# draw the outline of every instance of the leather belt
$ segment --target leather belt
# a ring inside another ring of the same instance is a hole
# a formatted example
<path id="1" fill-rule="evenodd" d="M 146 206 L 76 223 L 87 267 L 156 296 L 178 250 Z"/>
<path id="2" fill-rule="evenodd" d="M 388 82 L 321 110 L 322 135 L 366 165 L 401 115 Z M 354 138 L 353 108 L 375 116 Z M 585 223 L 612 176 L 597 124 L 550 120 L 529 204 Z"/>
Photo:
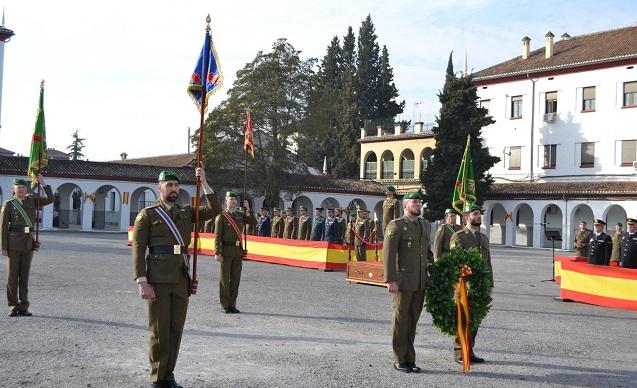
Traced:
<path id="1" fill-rule="evenodd" d="M 9 230 L 10 232 L 23 233 L 28 233 L 30 232 L 30 228 L 28 226 L 24 225 L 24 226 L 15 225 L 11 225 L 9 226 Z"/>
<path id="2" fill-rule="evenodd" d="M 231 242 L 222 242 L 222 246 L 229 246 L 236 247 L 240 247 L 240 243 L 237 239 L 237 241 Z"/>
<path id="3" fill-rule="evenodd" d="M 154 246 L 150 246 L 149 249 L 149 253 L 152 254 L 179 254 L 186 253 L 187 251 L 187 247 L 185 247 L 177 245 L 156 245 Z"/>

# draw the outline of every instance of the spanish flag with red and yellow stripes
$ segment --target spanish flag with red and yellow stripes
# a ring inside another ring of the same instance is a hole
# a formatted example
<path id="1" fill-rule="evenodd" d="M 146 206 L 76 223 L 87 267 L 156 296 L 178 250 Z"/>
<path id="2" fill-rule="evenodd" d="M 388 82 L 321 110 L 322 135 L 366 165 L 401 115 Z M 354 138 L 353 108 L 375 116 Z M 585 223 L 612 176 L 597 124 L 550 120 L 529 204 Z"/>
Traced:
<path id="1" fill-rule="evenodd" d="M 246 119 L 246 128 L 244 138 L 245 136 L 244 143 L 244 150 L 254 158 L 254 149 L 252 131 L 252 124 L 251 120 L 250 113 L 248 110 L 246 113 L 247 118 Z"/>

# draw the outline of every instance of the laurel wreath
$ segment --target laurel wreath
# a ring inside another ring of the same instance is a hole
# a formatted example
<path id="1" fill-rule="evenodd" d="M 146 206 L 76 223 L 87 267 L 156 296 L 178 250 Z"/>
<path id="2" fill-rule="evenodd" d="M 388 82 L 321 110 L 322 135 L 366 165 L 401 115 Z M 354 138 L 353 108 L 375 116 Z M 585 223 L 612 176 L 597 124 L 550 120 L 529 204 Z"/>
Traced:
<path id="1" fill-rule="evenodd" d="M 430 283 L 426 293 L 426 300 L 425 305 L 426 309 L 432 316 L 434 325 L 442 332 L 452 336 L 456 335 L 456 307 L 454 297 L 455 288 L 461 268 L 466 265 L 471 268 L 472 275 L 466 276 L 471 319 L 471 331 L 476 330 L 489 311 L 492 299 L 490 295 L 491 281 L 488 270 L 478 250 L 474 247 L 467 250 L 456 248 L 449 253 L 445 254 L 435 262 L 430 270 Z"/>

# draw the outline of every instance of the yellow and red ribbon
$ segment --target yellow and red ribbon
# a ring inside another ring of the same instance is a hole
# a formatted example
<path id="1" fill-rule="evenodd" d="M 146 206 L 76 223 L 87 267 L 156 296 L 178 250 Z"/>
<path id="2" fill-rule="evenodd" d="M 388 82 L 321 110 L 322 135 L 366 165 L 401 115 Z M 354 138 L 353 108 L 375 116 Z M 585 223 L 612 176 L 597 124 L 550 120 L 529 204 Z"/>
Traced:
<path id="1" fill-rule="evenodd" d="M 472 274 L 471 268 L 465 265 L 460 270 L 457 286 L 456 313 L 457 334 L 461 347 L 463 366 L 463 372 L 467 372 L 470 371 L 471 346 L 470 339 L 470 311 L 466 281 L 465 277 Z"/>

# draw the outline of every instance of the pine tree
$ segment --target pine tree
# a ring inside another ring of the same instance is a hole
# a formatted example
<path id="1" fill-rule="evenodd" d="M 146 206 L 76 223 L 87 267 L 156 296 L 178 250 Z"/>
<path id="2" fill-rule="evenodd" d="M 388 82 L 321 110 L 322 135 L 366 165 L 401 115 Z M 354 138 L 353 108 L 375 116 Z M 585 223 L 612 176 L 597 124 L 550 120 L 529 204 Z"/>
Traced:
<path id="1" fill-rule="evenodd" d="M 443 90 L 438 95 L 441 105 L 440 111 L 433 129 L 436 144 L 431 161 L 427 169 L 421 175 L 421 180 L 426 189 L 427 213 L 427 218 L 432 221 L 443 218 L 445 208 L 451 207 L 451 201 L 456 177 L 466 142 L 467 135 L 471 134 L 471 153 L 476 183 L 477 203 L 482 203 L 493 181 L 488 171 L 500 159 L 489 154 L 488 148 L 484 147 L 481 136 L 481 131 L 484 126 L 495 123 L 487 113 L 486 109 L 478 107 L 478 101 L 477 90 L 471 76 L 458 78 L 454 75 L 452 53 L 449 58 Z"/>
<path id="2" fill-rule="evenodd" d="M 377 36 L 375 32 L 375 28 L 371 19 L 371 15 L 368 15 L 361 25 L 358 38 L 357 65 L 355 79 L 355 88 L 359 117 L 361 121 L 376 118 L 378 113 L 377 90 L 378 82 L 380 74 L 379 67 L 379 46 L 377 42 Z"/>
<path id="3" fill-rule="evenodd" d="M 69 155 L 70 160 L 81 160 L 86 156 L 81 152 L 85 146 L 83 142 L 84 142 L 85 138 L 79 138 L 79 129 L 76 129 L 72 135 L 73 141 L 72 139 L 72 144 L 67 147 L 70 152 L 70 157 Z"/>
<path id="4" fill-rule="evenodd" d="M 382 53 L 380 59 L 380 71 L 377 92 L 378 109 L 377 116 L 379 118 L 392 118 L 402 113 L 405 105 L 405 100 L 397 104 L 396 99 L 399 95 L 398 91 L 394 83 L 394 77 L 393 70 L 389 63 L 389 54 L 386 46 L 383 46 Z"/>

